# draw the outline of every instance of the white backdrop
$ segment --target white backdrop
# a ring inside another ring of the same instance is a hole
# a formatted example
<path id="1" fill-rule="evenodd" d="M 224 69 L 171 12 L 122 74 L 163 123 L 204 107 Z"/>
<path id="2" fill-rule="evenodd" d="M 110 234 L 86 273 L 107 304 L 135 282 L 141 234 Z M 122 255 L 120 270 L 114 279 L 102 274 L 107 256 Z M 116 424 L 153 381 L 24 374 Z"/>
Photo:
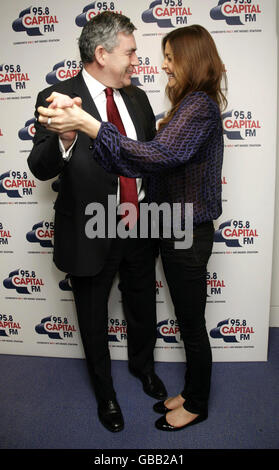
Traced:
<path id="1" fill-rule="evenodd" d="M 227 71 L 229 87 L 228 107 L 223 116 L 225 148 L 223 175 L 223 214 L 215 223 L 216 230 L 213 253 L 208 266 L 208 295 L 206 315 L 214 361 L 265 361 L 267 357 L 272 255 L 275 179 L 276 137 L 277 54 L 275 0 L 139 0 L 135 2 L 124 0 L 89 2 L 80 0 L 54 1 L 34 1 L 31 7 L 25 0 L 12 0 L 1 7 L 1 37 L 2 51 L 0 63 L 0 250 L 1 254 L 0 277 L 0 353 L 83 358 L 83 353 L 71 289 L 65 274 L 57 270 L 52 261 L 53 219 L 53 203 L 56 197 L 50 181 L 40 183 L 30 172 L 26 162 L 32 146 L 34 106 L 38 92 L 47 86 L 75 75 L 79 71 L 78 37 L 85 22 L 100 11 L 111 9 L 129 16 L 138 29 L 135 34 L 140 62 L 132 81 L 146 91 L 158 120 L 168 105 L 164 97 L 165 79 L 162 69 L 161 38 L 173 28 L 193 24 L 202 24 L 212 34 Z M 184 361 L 184 352 L 160 261 L 157 266 L 158 337 L 154 359 L 164 361 Z M 111 355 L 113 359 L 126 359 L 126 326 L 122 311 L 121 300 L 116 279 L 109 302 L 109 330 Z"/>

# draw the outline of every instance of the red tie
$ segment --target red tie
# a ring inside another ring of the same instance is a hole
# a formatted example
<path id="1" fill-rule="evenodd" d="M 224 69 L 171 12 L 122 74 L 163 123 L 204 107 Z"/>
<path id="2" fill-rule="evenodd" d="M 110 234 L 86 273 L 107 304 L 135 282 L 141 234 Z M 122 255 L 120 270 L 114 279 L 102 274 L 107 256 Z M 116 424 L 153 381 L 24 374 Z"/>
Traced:
<path id="1" fill-rule="evenodd" d="M 122 176 L 119 176 L 120 184 L 120 203 L 125 203 L 126 202 L 133 203 L 137 210 L 137 218 L 139 217 L 138 200 L 136 180 L 135 178 L 130 178 Z M 105 91 L 107 99 L 107 115 L 108 121 L 115 125 L 119 131 L 122 135 L 126 136 L 126 134 L 119 112 L 114 100 L 113 96 L 113 92 L 112 88 L 106 88 Z"/>

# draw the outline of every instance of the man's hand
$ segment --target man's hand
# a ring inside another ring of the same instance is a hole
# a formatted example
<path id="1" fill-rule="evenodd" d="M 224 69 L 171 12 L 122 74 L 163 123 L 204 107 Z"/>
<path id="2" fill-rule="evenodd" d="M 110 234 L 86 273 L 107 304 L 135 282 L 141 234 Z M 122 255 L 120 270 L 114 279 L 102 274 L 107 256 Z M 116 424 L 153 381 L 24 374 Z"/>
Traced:
<path id="1" fill-rule="evenodd" d="M 82 107 L 82 101 L 80 97 L 71 98 L 67 95 L 56 92 L 54 92 L 45 100 L 50 103 L 49 108 L 61 108 L 72 107 L 74 103 L 78 106 Z"/>
<path id="2" fill-rule="evenodd" d="M 77 134 L 75 134 L 77 130 L 84 132 L 90 137 L 94 139 L 96 138 L 101 127 L 101 123 L 88 113 L 81 108 L 81 98 L 76 98 L 72 99 L 63 95 L 57 94 L 54 96 L 51 95 L 48 100 L 54 105 L 46 108 L 42 106 L 38 107 L 37 111 L 39 115 L 38 121 L 48 129 L 56 133 L 64 138 L 65 144 L 68 148 L 73 142 L 72 136 Z"/>
<path id="3" fill-rule="evenodd" d="M 74 104 L 82 108 L 82 101 L 80 97 L 70 98 L 69 96 L 55 92 L 54 92 L 45 100 L 50 102 L 49 108 L 52 109 L 59 108 L 63 109 L 68 107 L 72 107 Z M 58 133 L 61 140 L 65 149 L 68 150 L 74 141 L 76 137 L 76 131 L 70 131 L 62 133 Z"/>

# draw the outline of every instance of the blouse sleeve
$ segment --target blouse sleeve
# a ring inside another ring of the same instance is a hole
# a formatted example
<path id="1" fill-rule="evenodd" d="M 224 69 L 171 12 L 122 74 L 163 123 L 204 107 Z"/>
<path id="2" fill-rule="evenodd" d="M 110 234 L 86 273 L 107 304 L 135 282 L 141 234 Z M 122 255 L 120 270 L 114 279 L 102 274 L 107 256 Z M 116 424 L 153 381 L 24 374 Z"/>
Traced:
<path id="1" fill-rule="evenodd" d="M 103 168 L 109 172 L 131 177 L 147 176 L 184 164 L 195 155 L 201 146 L 205 143 L 212 132 L 217 129 L 220 116 L 218 107 L 204 92 L 197 92 L 186 97 L 172 119 L 162 130 L 158 132 L 153 140 L 148 142 L 141 142 L 130 139 L 121 135 L 115 126 L 109 123 L 102 123 L 97 137 L 93 145 L 93 157 Z"/>

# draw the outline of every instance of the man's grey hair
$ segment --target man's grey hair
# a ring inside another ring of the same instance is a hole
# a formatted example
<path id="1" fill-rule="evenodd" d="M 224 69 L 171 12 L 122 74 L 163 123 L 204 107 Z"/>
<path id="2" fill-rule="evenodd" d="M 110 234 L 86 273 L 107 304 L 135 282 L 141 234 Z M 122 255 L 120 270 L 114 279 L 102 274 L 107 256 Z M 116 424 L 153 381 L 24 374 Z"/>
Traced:
<path id="1" fill-rule="evenodd" d="M 118 43 L 117 33 L 123 33 L 128 35 L 133 33 L 136 28 L 131 22 L 129 18 L 121 14 L 111 12 L 110 10 L 97 15 L 89 21 L 83 28 L 79 41 L 79 47 L 81 60 L 84 64 L 93 62 L 95 58 L 95 50 L 98 45 L 102 45 L 110 53 Z"/>

